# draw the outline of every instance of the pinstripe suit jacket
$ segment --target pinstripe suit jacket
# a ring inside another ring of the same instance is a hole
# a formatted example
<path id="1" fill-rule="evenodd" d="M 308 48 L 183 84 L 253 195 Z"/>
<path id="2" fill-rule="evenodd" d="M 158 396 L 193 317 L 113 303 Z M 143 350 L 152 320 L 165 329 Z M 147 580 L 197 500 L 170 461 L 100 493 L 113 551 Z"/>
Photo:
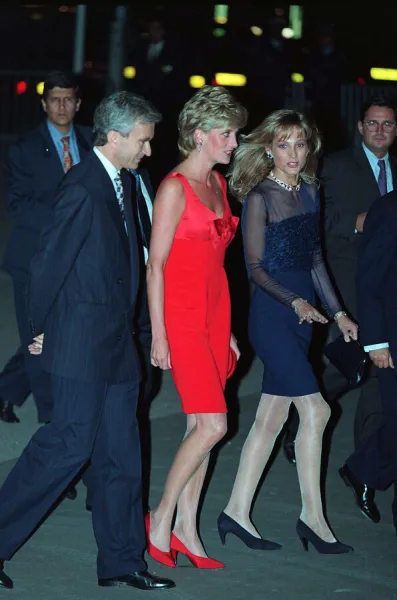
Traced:
<path id="1" fill-rule="evenodd" d="M 50 220 L 42 234 L 39 249 L 31 263 L 28 302 L 32 336 L 44 333 L 42 369 L 59 376 L 87 381 L 102 380 L 112 383 L 137 380 L 140 376 L 139 364 L 132 335 L 134 308 L 139 282 L 139 264 L 135 224 L 130 203 L 125 201 L 127 236 L 111 180 L 95 153 L 91 151 L 83 161 L 68 172 L 58 190 Z M 125 198 L 129 198 L 131 193 L 129 174 L 122 175 Z"/>

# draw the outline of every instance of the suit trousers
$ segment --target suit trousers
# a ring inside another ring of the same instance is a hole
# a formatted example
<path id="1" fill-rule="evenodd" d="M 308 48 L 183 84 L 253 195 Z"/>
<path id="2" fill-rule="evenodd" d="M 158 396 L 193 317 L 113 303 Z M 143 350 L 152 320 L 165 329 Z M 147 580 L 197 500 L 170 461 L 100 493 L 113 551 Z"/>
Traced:
<path id="1" fill-rule="evenodd" d="M 92 485 L 92 516 L 94 532 L 98 548 L 97 570 L 99 578 L 108 578 L 146 569 L 143 554 L 145 546 L 145 536 L 142 511 L 140 446 L 136 412 L 139 383 L 135 382 L 108 384 L 104 382 L 86 382 L 52 376 L 51 380 L 54 405 L 51 423 L 41 427 L 33 436 L 0 490 L 0 559 L 8 560 L 51 509 L 71 482 L 91 457 Z"/>
<path id="2" fill-rule="evenodd" d="M 367 439 L 357 447 L 355 451 L 348 459 L 346 464 L 361 482 L 375 489 L 384 490 L 392 483 L 397 481 L 397 446 L 396 442 L 397 434 L 397 375 L 393 369 L 377 369 L 377 377 L 380 387 L 384 418 L 382 426 Z"/>
<path id="3" fill-rule="evenodd" d="M 26 293 L 28 281 L 28 274 L 21 270 L 15 270 L 11 274 L 13 282 L 15 310 L 21 346 L 9 360 L 0 374 L 0 397 L 20 407 L 31 392 L 36 404 L 39 422 L 43 423 L 51 420 L 52 406 L 51 387 L 49 375 L 40 368 L 40 356 L 36 356 L 29 353 L 28 346 L 32 341 L 32 335 L 30 330 L 27 309 Z"/>
<path id="4" fill-rule="evenodd" d="M 137 317 L 135 325 L 135 341 L 138 354 L 141 364 L 142 378 L 140 388 L 137 410 L 137 414 L 140 434 L 142 462 L 142 481 L 143 507 L 146 512 L 149 506 L 149 493 L 151 466 L 151 433 L 149 413 L 155 385 L 154 369 L 151 363 L 151 351 L 152 335 L 150 318 L 148 306 L 146 285 L 139 299 L 139 303 L 136 310 Z M 89 467 L 85 471 L 82 478 L 87 489 L 86 504 L 92 507 L 92 473 Z"/>

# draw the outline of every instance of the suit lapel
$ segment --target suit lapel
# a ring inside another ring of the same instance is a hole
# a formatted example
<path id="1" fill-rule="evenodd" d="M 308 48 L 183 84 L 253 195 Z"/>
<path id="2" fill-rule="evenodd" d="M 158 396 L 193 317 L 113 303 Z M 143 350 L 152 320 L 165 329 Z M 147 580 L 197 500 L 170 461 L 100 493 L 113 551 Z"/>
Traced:
<path id="1" fill-rule="evenodd" d="M 90 145 L 82 133 L 78 125 L 77 126 L 75 125 L 74 127 L 75 131 L 78 148 L 80 156 L 80 160 L 82 160 L 90 150 L 92 146 Z"/>
<path id="2" fill-rule="evenodd" d="M 397 190 L 397 167 L 396 160 L 393 156 L 389 154 L 389 159 L 390 167 L 392 175 L 393 186 L 393 190 Z"/>
<path id="3" fill-rule="evenodd" d="M 121 176 L 124 193 L 124 201 L 125 215 L 127 227 L 130 257 L 131 271 L 131 297 L 134 297 L 139 283 L 139 259 L 138 261 L 139 252 L 136 231 L 136 226 L 132 208 L 132 187 L 131 180 L 132 176 L 123 168 L 121 171 Z"/>
<path id="4" fill-rule="evenodd" d="M 138 172 L 140 175 L 142 179 L 153 205 L 154 197 L 154 192 L 148 172 L 146 169 L 139 169 Z"/>
<path id="5" fill-rule="evenodd" d="M 377 182 L 370 164 L 366 155 L 362 147 L 361 146 L 354 149 L 354 158 L 356 165 L 360 168 L 362 177 L 364 178 L 365 184 L 369 186 L 374 196 L 375 197 L 379 196 L 379 190 Z"/>
<path id="6" fill-rule="evenodd" d="M 48 168 L 46 168 L 46 173 L 51 173 L 54 178 L 59 182 L 63 178 L 64 174 L 63 166 L 60 160 L 57 150 L 49 132 L 46 121 L 42 122 L 38 129 L 43 141 L 43 154 L 45 161 L 48 161 Z"/>
<path id="7" fill-rule="evenodd" d="M 105 204 L 110 214 L 114 227 L 115 227 L 122 245 L 124 249 L 127 259 L 129 258 L 129 245 L 124 223 L 120 210 L 113 184 L 108 174 L 102 164 L 93 151 L 92 150 L 92 155 L 95 162 L 98 180 L 98 187 L 101 191 Z"/>

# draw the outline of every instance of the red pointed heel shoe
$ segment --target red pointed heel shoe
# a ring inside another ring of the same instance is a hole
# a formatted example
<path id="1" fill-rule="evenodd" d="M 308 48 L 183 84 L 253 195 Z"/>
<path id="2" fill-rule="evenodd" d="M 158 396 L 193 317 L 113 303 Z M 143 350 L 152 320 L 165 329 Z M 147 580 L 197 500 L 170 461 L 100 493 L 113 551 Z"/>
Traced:
<path id="1" fill-rule="evenodd" d="M 150 557 L 162 564 L 171 568 L 175 568 L 176 566 L 175 560 L 173 558 L 171 551 L 165 552 L 160 550 L 150 542 L 150 513 L 145 514 L 145 526 L 147 541 L 147 551 Z"/>
<path id="2" fill-rule="evenodd" d="M 194 567 L 201 569 L 216 569 L 225 568 L 225 564 L 221 563 L 221 562 L 211 558 L 206 557 L 202 557 L 192 554 L 188 549 L 175 534 L 171 534 L 171 552 L 176 564 L 177 554 L 179 553 L 184 554 L 190 561 Z"/>

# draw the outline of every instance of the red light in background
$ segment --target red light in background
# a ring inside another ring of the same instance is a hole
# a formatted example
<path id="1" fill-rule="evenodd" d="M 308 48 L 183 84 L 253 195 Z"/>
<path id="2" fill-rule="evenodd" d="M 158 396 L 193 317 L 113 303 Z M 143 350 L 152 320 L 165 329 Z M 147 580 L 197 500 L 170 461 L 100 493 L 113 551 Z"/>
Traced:
<path id="1" fill-rule="evenodd" d="M 27 90 L 27 85 L 26 81 L 20 80 L 22 81 L 18 81 L 16 85 L 16 94 L 19 95 L 24 94 Z"/>
<path id="2" fill-rule="evenodd" d="M 360 85 L 364 85 L 366 84 L 366 80 L 362 77 L 358 77 L 357 82 Z"/>
<path id="3" fill-rule="evenodd" d="M 211 86 L 219 86 L 219 84 L 217 82 L 215 77 L 214 77 L 211 82 Z"/>

